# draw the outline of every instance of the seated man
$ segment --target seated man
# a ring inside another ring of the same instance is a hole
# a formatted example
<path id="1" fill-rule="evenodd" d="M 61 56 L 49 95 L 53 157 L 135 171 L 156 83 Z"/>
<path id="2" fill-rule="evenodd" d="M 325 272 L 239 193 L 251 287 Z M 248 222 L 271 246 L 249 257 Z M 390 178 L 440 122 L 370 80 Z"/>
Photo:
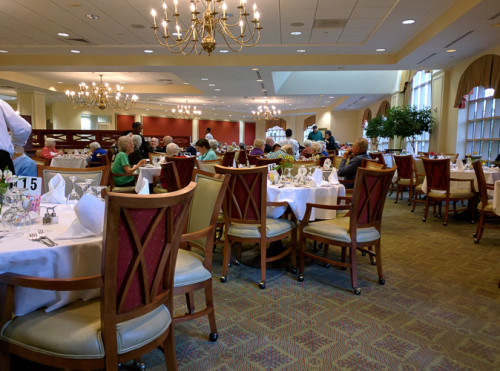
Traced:
<path id="1" fill-rule="evenodd" d="M 153 152 L 157 152 L 160 147 L 159 146 L 159 139 L 154 137 L 152 138 L 151 139 L 150 146 L 153 151 Z"/>
<path id="2" fill-rule="evenodd" d="M 13 165 L 14 163 L 15 173 L 18 176 L 22 176 L 37 177 L 37 166 L 35 162 L 29 157 L 24 153 L 24 148 L 18 145 L 14 145 L 14 153 L 12 157 Z"/>
<path id="3" fill-rule="evenodd" d="M 270 153 L 272 150 L 273 144 L 274 146 L 274 141 L 272 137 L 266 137 L 265 142 L 265 147 L 264 152 L 266 153 Z"/>
<path id="4" fill-rule="evenodd" d="M 363 138 L 358 138 L 354 143 L 350 151 L 346 151 L 343 155 L 343 158 L 340 164 L 337 174 L 347 180 L 353 180 L 355 179 L 358 167 L 361 166 L 363 159 L 372 159 L 367 153 L 368 143 L 367 139 Z M 345 184 L 345 188 L 353 188 L 354 184 Z M 347 158 L 351 158 L 349 162 L 346 166 Z"/>

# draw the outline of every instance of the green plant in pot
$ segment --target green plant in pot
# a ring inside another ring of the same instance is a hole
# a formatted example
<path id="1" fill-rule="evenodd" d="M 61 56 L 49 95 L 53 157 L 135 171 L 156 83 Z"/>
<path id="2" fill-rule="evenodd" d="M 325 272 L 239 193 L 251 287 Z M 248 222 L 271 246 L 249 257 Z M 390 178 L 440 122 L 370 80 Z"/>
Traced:
<path id="1" fill-rule="evenodd" d="M 391 133 L 385 117 L 380 115 L 377 116 L 369 120 L 365 128 L 365 132 L 367 137 L 371 139 L 372 145 L 376 148 L 378 148 L 378 145 L 381 138 L 386 138 L 391 137 Z"/>
<path id="2" fill-rule="evenodd" d="M 391 107 L 387 112 L 387 129 L 390 137 L 398 136 L 405 139 L 408 138 L 413 149 L 415 152 L 415 144 L 416 136 L 431 131 L 435 121 L 430 108 L 422 109 L 415 107 L 406 105 L 402 106 Z"/>

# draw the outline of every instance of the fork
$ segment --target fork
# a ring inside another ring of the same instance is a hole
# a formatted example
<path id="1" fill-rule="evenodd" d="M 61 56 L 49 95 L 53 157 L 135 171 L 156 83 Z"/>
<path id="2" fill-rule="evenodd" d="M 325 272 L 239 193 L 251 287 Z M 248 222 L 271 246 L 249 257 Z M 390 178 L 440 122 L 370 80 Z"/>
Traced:
<path id="1" fill-rule="evenodd" d="M 43 240 L 49 241 L 48 242 L 52 245 L 50 246 L 55 246 L 58 244 L 52 240 L 48 237 L 46 235 L 42 229 L 39 229 L 37 235 Z"/>
<path id="2" fill-rule="evenodd" d="M 42 243 L 46 245 L 47 246 L 51 247 L 51 245 L 46 241 L 42 239 L 35 233 L 29 233 L 29 239 L 32 241 L 37 241 Z"/>

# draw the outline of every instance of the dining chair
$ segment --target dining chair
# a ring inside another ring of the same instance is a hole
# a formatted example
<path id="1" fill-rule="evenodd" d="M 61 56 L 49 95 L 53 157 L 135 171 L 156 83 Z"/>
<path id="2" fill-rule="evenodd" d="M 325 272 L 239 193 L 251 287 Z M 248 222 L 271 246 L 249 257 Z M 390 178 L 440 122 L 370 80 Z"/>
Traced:
<path id="1" fill-rule="evenodd" d="M 479 213 L 479 220 L 476 231 L 474 234 L 474 242 L 478 244 L 482 237 L 485 228 L 500 229 L 500 225 L 497 223 L 487 224 L 487 221 L 497 222 L 500 218 L 493 210 L 493 201 L 488 198 L 488 190 L 494 190 L 494 184 L 487 184 L 485 178 L 482 165 L 480 160 L 473 161 L 473 167 L 477 180 L 480 203 L 476 206 Z"/>
<path id="2" fill-rule="evenodd" d="M 239 247 L 237 251 L 237 259 L 241 261 L 241 246 L 244 242 L 259 245 L 260 255 L 261 280 L 259 284 L 260 289 L 265 289 L 266 279 L 266 264 L 280 259 L 291 254 L 293 272 L 296 268 L 296 227 L 295 218 L 291 212 L 291 220 L 284 218 L 266 218 L 266 207 L 288 207 L 288 202 L 266 202 L 267 196 L 267 166 L 248 168 L 232 168 L 217 166 L 215 168 L 217 173 L 230 175 L 231 177 L 223 203 L 223 211 L 225 220 L 224 237 L 224 251 L 221 282 L 226 282 L 228 274 L 228 268 L 230 260 L 232 243 L 236 243 Z M 272 242 L 282 240 L 287 237 L 292 237 L 290 246 L 274 256 L 267 256 L 267 245 Z M 285 212 L 284 216 L 289 214 Z"/>
<path id="3" fill-rule="evenodd" d="M 450 160 L 446 158 L 444 159 L 434 159 L 422 158 L 425 173 L 426 185 L 426 198 L 424 215 L 423 219 L 424 223 L 427 219 L 429 207 L 431 203 L 439 207 L 439 217 L 441 217 L 441 205 L 444 201 L 445 207 L 445 215 L 443 225 L 447 225 L 449 209 L 449 203 L 453 202 L 454 213 L 457 214 L 459 210 L 456 209 L 456 201 L 468 201 L 468 206 L 471 216 L 471 223 L 474 223 L 474 217 L 475 191 L 473 179 L 458 179 L 450 177 Z M 450 186 L 451 181 L 466 183 L 470 184 L 464 189 Z"/>
<path id="4" fill-rule="evenodd" d="M 165 160 L 169 162 L 173 162 L 175 164 L 178 176 L 180 181 L 181 187 L 187 186 L 190 182 L 195 168 L 196 162 L 196 157 L 193 156 L 187 157 L 172 156 L 174 157 L 166 157 Z"/>
<path id="5" fill-rule="evenodd" d="M 197 184 L 193 183 L 182 190 L 163 195 L 148 195 L 142 196 L 111 193 L 106 194 L 106 216 L 103 240 L 101 275 L 67 279 L 52 279 L 5 273 L 0 276 L 2 312 L 1 319 L 0 355 L 3 369 L 9 370 L 10 354 L 53 367 L 77 369 L 96 369 L 117 370 L 120 363 L 135 359 L 159 346 L 163 347 L 166 368 L 170 370 L 177 370 L 172 314 L 173 310 L 174 270 L 183 227 L 187 219 L 189 206 Z M 42 308 L 22 316 L 12 317 L 14 288 L 19 286 L 48 290 L 73 291 L 101 288 L 101 297 L 88 301 L 77 301 L 48 313 Z"/>
<path id="6" fill-rule="evenodd" d="M 175 163 L 168 161 L 168 162 L 161 164 L 161 171 L 159 177 L 154 176 L 153 181 L 153 193 L 158 194 L 176 191 L 184 187 L 182 187 Z M 159 182 L 156 181 L 159 179 Z"/>
<path id="7" fill-rule="evenodd" d="M 333 155 L 324 156 L 320 157 L 319 160 L 319 166 L 322 167 L 324 166 L 324 162 L 328 159 L 330 159 L 332 165 L 334 161 L 334 155 L 332 154 Z"/>
<path id="8" fill-rule="evenodd" d="M 166 154 L 162 153 L 149 152 L 148 155 L 149 160 L 151 164 L 154 164 L 154 159 L 157 158 L 161 158 L 166 156 L 164 155 Z"/>
<path id="9" fill-rule="evenodd" d="M 314 167 L 318 166 L 318 162 L 315 160 L 311 161 L 298 161 L 290 162 L 291 166 L 290 174 L 295 177 L 298 173 L 298 169 L 302 166 L 306 167 L 307 171 L 311 168 L 316 168 Z"/>
<path id="10" fill-rule="evenodd" d="M 423 183 L 425 179 L 425 172 L 422 161 L 421 157 L 418 158 L 414 158 L 415 170 L 415 186 L 413 194 L 413 206 L 411 212 L 414 212 L 417 202 L 421 203 L 425 203 L 425 200 L 421 198 L 426 195 L 423 189 Z"/>
<path id="11" fill-rule="evenodd" d="M 266 166 L 270 164 L 273 164 L 280 165 L 283 163 L 283 159 L 279 158 L 275 158 L 273 159 L 262 157 L 263 158 L 258 158 L 256 159 L 257 163 L 255 164 L 259 167 L 262 166 Z"/>
<path id="12" fill-rule="evenodd" d="M 227 167 L 233 167 L 234 165 L 234 160 L 236 151 L 226 151 L 223 156 L 221 165 Z"/>
<path id="13" fill-rule="evenodd" d="M 254 165 L 259 166 L 257 162 L 257 158 L 258 159 L 262 157 L 262 155 L 247 155 L 248 160 L 248 164 L 250 165 Z"/>
<path id="14" fill-rule="evenodd" d="M 379 159 L 377 158 L 369 160 L 370 159 L 363 159 L 361 165 L 362 168 L 365 168 L 377 170 L 385 169 L 387 167 L 385 163 L 379 163 L 378 161 Z"/>
<path id="15" fill-rule="evenodd" d="M 207 161 L 201 161 L 196 159 L 196 168 L 197 168 L 204 171 L 215 173 L 215 165 L 219 165 L 222 163 L 222 159 L 213 160 Z"/>
<path id="16" fill-rule="evenodd" d="M 236 167 L 238 167 L 241 165 L 246 166 L 247 164 L 247 151 L 242 149 L 241 148 L 238 152 L 238 155 L 235 161 L 236 163 Z"/>
<path id="17" fill-rule="evenodd" d="M 357 171 L 353 192 L 353 196 L 349 204 L 339 205 L 328 205 L 312 203 L 306 203 L 306 211 L 299 227 L 299 271 L 298 282 L 304 282 L 305 259 L 308 258 L 339 267 L 343 269 L 350 268 L 351 287 L 358 296 L 361 292 L 357 280 L 357 266 L 356 251 L 360 250 L 363 254 L 368 254 L 372 263 L 377 265 L 379 284 L 386 284 L 382 269 L 381 246 L 381 224 L 383 210 L 388 189 L 395 172 L 396 168 L 381 170 L 367 169 L 359 167 Z M 344 217 L 321 221 L 310 221 L 310 216 L 313 208 L 349 211 Z M 323 244 L 324 249 L 322 256 L 312 252 L 306 251 L 306 242 L 309 239 Z M 328 256 L 329 245 L 341 247 L 341 257 L 339 262 Z M 349 253 L 349 262 L 345 262 L 347 249 Z"/>
<path id="18" fill-rule="evenodd" d="M 135 185 L 131 186 L 119 186 L 115 185 L 115 178 L 120 177 L 133 177 L 135 182 L 137 182 L 138 178 L 138 174 L 130 174 L 132 175 L 114 173 L 110 173 L 108 182 L 110 191 L 117 193 L 128 193 L 135 194 Z"/>
<path id="19" fill-rule="evenodd" d="M 378 159 L 378 163 L 382 164 L 386 164 L 384 156 L 385 155 L 381 152 L 370 152 L 369 155 L 372 159 Z"/>
<path id="20" fill-rule="evenodd" d="M 397 178 L 395 182 L 396 188 L 396 198 L 395 203 L 399 202 L 398 201 L 400 192 L 401 192 L 401 200 L 403 197 L 403 193 L 407 188 L 409 193 L 408 198 L 408 205 L 411 205 L 411 201 L 413 200 L 413 193 L 416 185 L 415 168 L 414 160 L 412 155 L 395 155 L 393 156 L 395 164 L 397 167 Z"/>
<path id="21" fill-rule="evenodd" d="M 196 170 L 193 174 L 193 179 L 197 184 L 189 211 L 186 230 L 181 239 L 181 247 L 187 247 L 179 249 L 175 270 L 174 285 L 174 295 L 185 294 L 188 313 L 174 317 L 174 322 L 181 322 L 208 316 L 210 330 L 209 341 L 216 341 L 218 337 L 212 290 L 212 260 L 215 230 L 225 193 L 229 182 L 230 176 Z M 204 290 L 205 302 L 205 308 L 195 312 L 194 295 L 195 290 Z"/>
<path id="22" fill-rule="evenodd" d="M 74 176 L 78 177 L 75 183 L 83 181 L 86 179 L 90 179 L 94 180 L 94 185 L 107 185 L 108 180 L 109 168 L 108 166 L 81 168 L 65 168 L 37 165 L 37 173 L 38 177 L 42 178 L 42 194 L 47 192 L 49 188 L 48 185 L 51 179 L 59 173 L 65 180 L 65 197 L 72 191 L 72 183 L 69 177 Z"/>

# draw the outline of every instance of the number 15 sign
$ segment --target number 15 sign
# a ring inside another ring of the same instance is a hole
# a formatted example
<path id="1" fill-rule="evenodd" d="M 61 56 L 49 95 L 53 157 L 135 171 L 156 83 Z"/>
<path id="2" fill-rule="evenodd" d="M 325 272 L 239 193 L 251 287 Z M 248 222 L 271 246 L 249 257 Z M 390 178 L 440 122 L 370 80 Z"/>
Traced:
<path id="1" fill-rule="evenodd" d="M 22 177 L 22 178 L 18 180 L 16 184 L 17 188 L 24 188 L 28 190 L 24 193 L 33 196 L 41 196 L 42 182 L 42 178 L 38 177 Z"/>

